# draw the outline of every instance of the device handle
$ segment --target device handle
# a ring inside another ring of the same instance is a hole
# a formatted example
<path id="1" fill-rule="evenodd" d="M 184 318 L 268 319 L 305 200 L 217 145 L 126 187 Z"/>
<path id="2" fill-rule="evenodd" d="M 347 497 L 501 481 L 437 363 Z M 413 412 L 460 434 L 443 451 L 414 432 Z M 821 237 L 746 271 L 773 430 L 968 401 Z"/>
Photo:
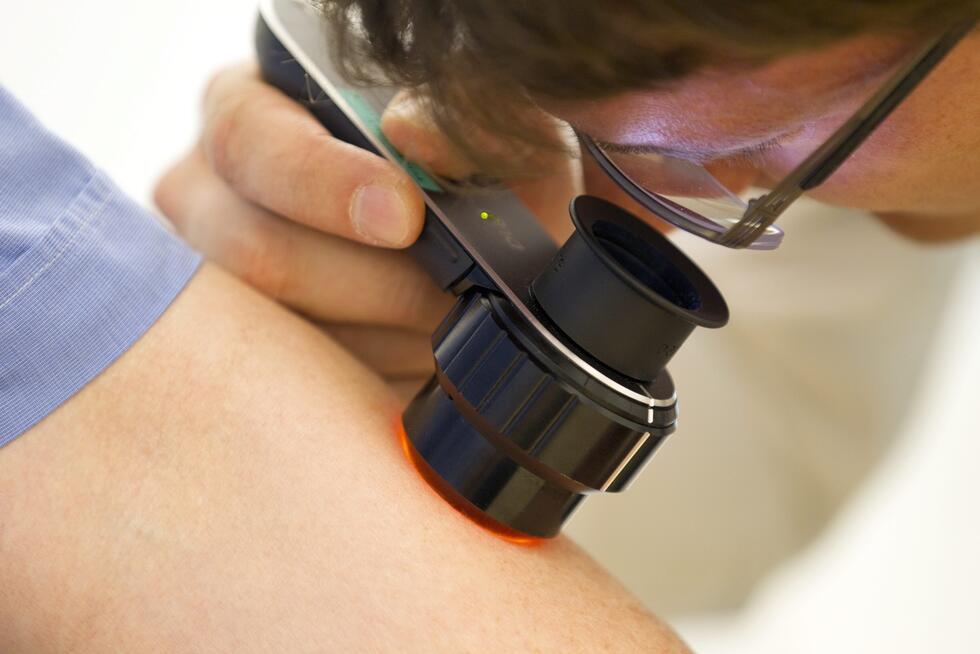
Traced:
<path id="1" fill-rule="evenodd" d="M 267 82 L 306 107 L 319 122 L 336 138 L 380 155 L 372 144 L 307 73 L 275 35 L 260 15 L 256 24 L 255 44 L 262 77 Z M 450 232 L 433 213 L 427 205 L 423 229 L 417 241 L 407 250 L 442 289 L 459 294 L 471 285 L 470 276 L 479 272 L 473 261 Z"/>

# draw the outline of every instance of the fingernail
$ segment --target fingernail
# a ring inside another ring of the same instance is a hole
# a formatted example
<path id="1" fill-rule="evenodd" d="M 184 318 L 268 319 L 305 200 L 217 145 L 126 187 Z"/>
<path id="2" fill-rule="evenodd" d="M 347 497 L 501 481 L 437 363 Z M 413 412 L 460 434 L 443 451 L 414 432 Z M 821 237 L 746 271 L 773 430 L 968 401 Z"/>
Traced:
<path id="1" fill-rule="evenodd" d="M 409 218 L 406 207 L 399 194 L 392 187 L 379 185 L 368 185 L 356 190 L 351 206 L 351 217 L 355 230 L 367 240 L 383 245 L 396 246 L 404 244 L 408 234 Z"/>

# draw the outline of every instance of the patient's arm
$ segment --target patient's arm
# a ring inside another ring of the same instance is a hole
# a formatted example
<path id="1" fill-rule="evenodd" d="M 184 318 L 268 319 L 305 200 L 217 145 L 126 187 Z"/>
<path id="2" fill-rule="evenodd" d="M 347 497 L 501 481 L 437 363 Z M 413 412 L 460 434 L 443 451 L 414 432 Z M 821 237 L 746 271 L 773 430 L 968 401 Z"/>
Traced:
<path id="1" fill-rule="evenodd" d="M 131 350 L 67 404 L 0 452 L 0 652 L 391 652 L 686 651 L 678 639 L 569 542 L 561 538 L 534 549 L 505 543 L 471 525 L 430 491 L 405 462 L 392 429 L 397 410 L 386 386 L 315 329 L 215 269 L 205 267 L 165 315 Z"/>

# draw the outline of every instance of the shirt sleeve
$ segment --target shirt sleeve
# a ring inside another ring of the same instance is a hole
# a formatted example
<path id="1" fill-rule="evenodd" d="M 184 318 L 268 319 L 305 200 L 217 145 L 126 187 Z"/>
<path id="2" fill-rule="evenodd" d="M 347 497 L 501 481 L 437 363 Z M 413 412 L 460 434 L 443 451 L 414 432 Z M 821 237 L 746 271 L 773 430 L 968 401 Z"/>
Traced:
<path id="1" fill-rule="evenodd" d="M 157 320 L 193 276 L 201 257 L 166 229 L 152 214 L 129 199 L 104 175 L 77 152 L 48 132 L 0 85 L 0 447 L 20 435 L 58 407 L 118 358 Z"/>

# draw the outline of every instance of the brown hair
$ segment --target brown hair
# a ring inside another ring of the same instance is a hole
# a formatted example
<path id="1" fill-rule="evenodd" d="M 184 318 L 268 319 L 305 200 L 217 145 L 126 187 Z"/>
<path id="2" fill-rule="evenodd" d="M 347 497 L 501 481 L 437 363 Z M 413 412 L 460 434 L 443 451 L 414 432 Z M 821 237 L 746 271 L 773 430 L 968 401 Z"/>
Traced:
<path id="1" fill-rule="evenodd" d="M 977 13 L 979 0 L 357 0 L 319 0 L 315 3 L 333 28 L 337 58 L 352 79 L 370 83 L 382 79 L 399 86 L 418 90 L 434 119 L 453 141 L 485 168 L 495 164 L 482 158 L 470 135 L 482 129 L 501 139 L 527 144 L 555 145 L 540 135 L 540 118 L 531 96 L 565 99 L 596 98 L 676 80 L 703 67 L 737 61 L 751 65 L 867 32 L 930 32 Z"/>

